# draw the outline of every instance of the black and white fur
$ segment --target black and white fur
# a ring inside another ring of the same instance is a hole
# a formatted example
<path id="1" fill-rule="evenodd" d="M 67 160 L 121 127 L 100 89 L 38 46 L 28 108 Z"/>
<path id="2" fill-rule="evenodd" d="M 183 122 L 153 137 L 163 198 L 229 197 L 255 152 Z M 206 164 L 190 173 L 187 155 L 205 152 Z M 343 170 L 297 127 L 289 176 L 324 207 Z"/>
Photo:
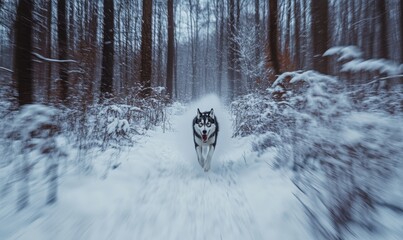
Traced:
<path id="1" fill-rule="evenodd" d="M 217 136 L 219 130 L 219 126 L 213 109 L 202 113 L 198 108 L 197 111 L 197 116 L 193 120 L 193 133 L 195 148 L 197 155 L 198 161 L 201 166 L 206 173 L 210 169 L 210 165 L 212 157 L 216 148 Z M 206 152 L 205 157 L 202 153 Z"/>

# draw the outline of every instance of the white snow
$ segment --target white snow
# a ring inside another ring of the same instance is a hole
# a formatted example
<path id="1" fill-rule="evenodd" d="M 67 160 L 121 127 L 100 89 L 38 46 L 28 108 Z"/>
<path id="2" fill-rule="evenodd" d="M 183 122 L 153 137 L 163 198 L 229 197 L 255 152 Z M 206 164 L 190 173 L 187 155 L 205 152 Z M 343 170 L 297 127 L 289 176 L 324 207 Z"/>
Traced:
<path id="1" fill-rule="evenodd" d="M 32 54 L 36 57 L 40 59 L 41 60 L 48 62 L 61 63 L 77 63 L 77 61 L 69 59 L 64 60 L 62 59 L 57 59 L 47 58 L 43 56 L 38 53 L 33 52 Z"/>
<path id="2" fill-rule="evenodd" d="M 381 73 L 387 74 L 389 76 L 398 75 L 403 73 L 403 65 L 393 61 L 385 59 L 371 59 L 365 60 L 361 58 L 363 54 L 361 50 L 356 46 L 339 46 L 328 49 L 322 56 L 329 56 L 338 55 L 338 61 L 348 60 L 342 64 L 341 71 L 345 72 L 352 71 L 350 72 L 369 71 L 378 71 Z"/>
<path id="3" fill-rule="evenodd" d="M 379 71 L 380 73 L 384 73 L 388 75 L 389 76 L 393 75 L 397 75 L 403 73 L 403 64 L 400 64 L 400 65 L 395 62 L 389 60 L 381 59 L 371 59 L 367 60 L 359 59 L 355 59 L 343 64 L 341 71 L 350 71 L 354 72 L 363 71 Z"/>
<path id="4" fill-rule="evenodd" d="M 179 114 L 170 118 L 171 128 L 167 131 L 158 128 L 152 131 L 120 157 L 121 165 L 110 173 L 106 179 L 101 178 L 96 174 L 84 176 L 68 171 L 61 180 L 58 202 L 50 207 L 43 206 L 33 198 L 32 203 L 28 208 L 16 213 L 13 208 L 0 208 L 0 239 L 34 240 L 77 239 L 93 240 L 112 239 L 243 239 L 285 239 L 296 240 L 314 239 L 309 230 L 309 222 L 294 194 L 297 190 L 290 180 L 289 173 L 271 169 L 276 152 L 268 152 L 258 157 L 251 151 L 250 138 L 231 138 L 231 117 L 216 96 L 207 96 L 183 111 L 171 111 Z M 217 150 L 212 161 L 212 169 L 207 173 L 198 165 L 193 143 L 191 123 L 198 107 L 203 111 L 213 108 L 220 124 L 220 132 L 218 136 Z M 110 155 L 107 150 L 99 159 L 93 159 L 94 164 L 102 164 Z M 102 165 L 94 169 L 102 169 Z"/>
<path id="5" fill-rule="evenodd" d="M 347 60 L 351 59 L 360 58 L 363 54 L 361 50 L 356 46 L 337 46 L 329 49 L 322 55 L 325 56 L 339 55 L 338 60 L 339 61 Z"/>

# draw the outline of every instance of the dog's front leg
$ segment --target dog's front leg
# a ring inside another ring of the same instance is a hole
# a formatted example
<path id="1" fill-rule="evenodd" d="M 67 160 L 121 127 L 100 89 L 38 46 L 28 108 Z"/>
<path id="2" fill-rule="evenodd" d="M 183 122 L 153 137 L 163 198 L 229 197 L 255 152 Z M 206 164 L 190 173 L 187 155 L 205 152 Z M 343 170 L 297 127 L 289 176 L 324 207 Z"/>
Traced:
<path id="1" fill-rule="evenodd" d="M 198 161 L 202 168 L 204 167 L 204 160 L 202 156 L 202 151 L 201 146 L 196 146 L 196 150 Z"/>
<path id="2" fill-rule="evenodd" d="M 215 150 L 215 147 L 214 146 L 210 146 L 209 149 L 207 156 L 206 161 L 204 164 L 204 170 L 205 172 L 209 171 L 210 167 L 211 160 Z"/>

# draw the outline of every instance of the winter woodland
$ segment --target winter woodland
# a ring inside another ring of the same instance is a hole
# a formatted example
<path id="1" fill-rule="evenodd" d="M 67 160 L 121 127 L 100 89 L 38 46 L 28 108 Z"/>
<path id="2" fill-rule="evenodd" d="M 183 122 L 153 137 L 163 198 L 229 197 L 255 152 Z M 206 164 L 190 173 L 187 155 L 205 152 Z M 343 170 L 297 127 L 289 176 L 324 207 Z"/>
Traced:
<path id="1" fill-rule="evenodd" d="M 329 239 L 334 240 L 367 239 L 402 239 L 403 232 L 403 1 L 391 0 L 110 0 L 0 0 L 0 239 L 247 239 Z M 221 126 L 210 172 L 206 172 L 198 165 L 193 141 L 191 124 L 198 108 L 204 111 L 213 109 Z"/>

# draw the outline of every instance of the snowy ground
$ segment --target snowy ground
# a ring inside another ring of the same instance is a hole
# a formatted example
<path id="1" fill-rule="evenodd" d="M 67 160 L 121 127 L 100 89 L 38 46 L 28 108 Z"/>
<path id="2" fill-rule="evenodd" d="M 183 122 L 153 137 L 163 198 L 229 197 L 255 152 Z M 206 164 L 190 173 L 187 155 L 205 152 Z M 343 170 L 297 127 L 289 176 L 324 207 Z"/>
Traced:
<path id="1" fill-rule="evenodd" d="M 87 240 L 116 239 L 272 239 L 313 239 L 309 231 L 309 224 L 298 201 L 292 194 L 297 191 L 285 172 L 271 170 L 270 165 L 274 158 L 275 151 L 258 158 L 251 152 L 248 138 L 238 139 L 231 138 L 231 121 L 228 113 L 215 96 L 209 96 L 172 117 L 170 128 L 165 132 L 160 128 L 151 132 L 131 149 L 120 156 L 121 166 L 110 172 L 107 178 L 102 178 L 95 174 L 84 176 L 76 174 L 66 174 L 61 182 L 58 202 L 52 207 L 31 207 L 16 214 L 14 210 L 0 212 L 0 235 L 8 239 L 46 240 L 65 239 L 83 239 Z M 212 169 L 206 174 L 198 164 L 193 145 L 191 123 L 198 107 L 202 110 L 208 110 L 213 107 L 218 118 L 221 130 L 218 136 L 217 150 L 212 161 Z M 106 161 L 101 158 L 93 160 L 94 164 Z"/>

